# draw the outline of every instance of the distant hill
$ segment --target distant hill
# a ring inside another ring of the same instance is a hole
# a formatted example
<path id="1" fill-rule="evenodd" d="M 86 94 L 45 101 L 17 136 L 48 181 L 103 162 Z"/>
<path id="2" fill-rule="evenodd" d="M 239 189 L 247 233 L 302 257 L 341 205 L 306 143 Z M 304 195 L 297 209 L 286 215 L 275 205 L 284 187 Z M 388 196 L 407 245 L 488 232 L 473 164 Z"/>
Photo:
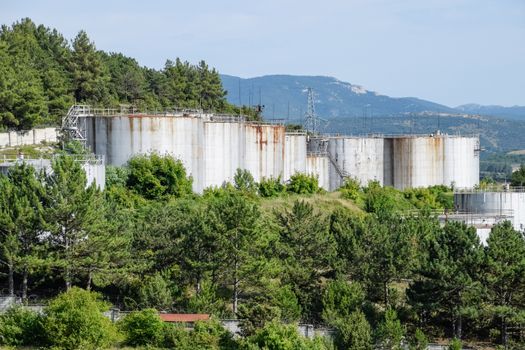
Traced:
<path id="1" fill-rule="evenodd" d="M 505 151 L 525 149 L 525 120 L 524 107 L 512 107 L 465 105 L 454 108 L 413 97 L 392 98 L 350 83 L 344 82 L 331 77 L 315 76 L 272 75 L 247 79 L 226 75 L 221 75 L 223 86 L 228 92 L 227 98 L 230 103 L 237 104 L 255 105 L 260 101 L 265 107 L 264 118 L 286 119 L 292 123 L 302 123 L 307 106 L 307 87 L 312 87 L 315 94 L 316 112 L 324 121 L 321 126 L 323 132 L 344 134 L 393 133 L 431 133 L 437 130 L 455 134 L 479 134 L 482 147 L 489 151 Z"/>
<path id="2" fill-rule="evenodd" d="M 394 98 L 380 94 L 376 92 L 367 90 L 361 86 L 344 82 L 332 77 L 316 76 L 271 75 L 253 78 L 245 79 L 227 75 L 221 75 L 223 86 L 228 92 L 228 102 L 236 104 L 258 104 L 260 99 L 265 108 L 265 116 L 280 118 L 293 117 L 297 118 L 305 111 L 307 100 L 307 88 L 310 87 L 314 90 L 317 113 L 324 118 L 353 117 L 369 114 L 381 116 L 391 116 L 409 113 L 416 113 L 428 111 L 454 113 L 454 109 L 446 106 L 412 97 L 400 98 Z M 290 110 L 288 114 L 288 105 Z"/>
<path id="3" fill-rule="evenodd" d="M 486 116 L 495 116 L 510 119 L 521 120 L 525 120 L 525 106 L 517 106 L 507 107 L 492 105 L 485 106 L 477 104 L 467 104 L 456 107 L 455 109 L 462 112 L 472 114 L 476 114 Z"/>

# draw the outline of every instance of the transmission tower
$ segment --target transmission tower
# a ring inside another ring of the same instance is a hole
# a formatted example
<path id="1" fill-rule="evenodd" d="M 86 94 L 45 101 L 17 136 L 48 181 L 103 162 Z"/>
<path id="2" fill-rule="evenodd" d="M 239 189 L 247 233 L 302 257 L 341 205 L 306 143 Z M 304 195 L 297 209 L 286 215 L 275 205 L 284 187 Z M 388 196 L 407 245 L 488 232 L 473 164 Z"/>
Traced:
<path id="1" fill-rule="evenodd" d="M 309 86 L 307 90 L 308 92 L 308 108 L 305 117 L 304 126 L 307 132 L 309 132 L 314 135 L 319 133 L 320 120 L 316 114 L 315 109 L 315 105 L 313 89 Z"/>

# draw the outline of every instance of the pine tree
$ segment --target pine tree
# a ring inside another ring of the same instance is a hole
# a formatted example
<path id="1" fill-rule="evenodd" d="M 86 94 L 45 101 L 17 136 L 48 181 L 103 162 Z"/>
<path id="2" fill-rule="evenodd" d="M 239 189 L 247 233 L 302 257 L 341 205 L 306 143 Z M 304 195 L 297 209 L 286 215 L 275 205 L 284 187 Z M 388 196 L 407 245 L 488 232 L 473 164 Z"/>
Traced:
<path id="1" fill-rule="evenodd" d="M 525 311 L 525 295 L 523 291 L 525 290 L 525 239 L 523 233 L 517 231 L 513 229 L 511 222 L 507 221 L 493 227 L 487 240 L 486 255 L 486 268 L 484 276 L 488 293 L 487 294 L 491 313 L 495 318 L 499 319 L 501 331 L 501 341 L 504 346 L 507 346 L 508 340 L 508 326 L 519 313 Z"/>
<path id="2" fill-rule="evenodd" d="M 52 172 L 46 176 L 46 209 L 45 216 L 49 233 L 49 240 L 53 255 L 55 267 L 61 271 L 65 282 L 66 289 L 70 289 L 75 279 L 81 276 L 85 276 L 86 271 L 92 264 L 93 254 L 103 249 L 108 249 L 112 247 L 102 244 L 97 244 L 95 249 L 95 238 L 104 225 L 104 207 L 102 203 L 102 198 L 95 184 L 86 188 L 87 182 L 86 175 L 79 162 L 68 156 L 61 156 L 54 159 L 52 165 Z"/>
<path id="3" fill-rule="evenodd" d="M 432 314 L 442 315 L 452 322 L 454 336 L 461 339 L 464 317 L 476 309 L 481 296 L 482 286 L 480 282 L 482 265 L 484 257 L 483 250 L 475 229 L 463 223 L 453 222 L 447 224 L 443 229 L 437 232 L 434 239 L 429 243 L 428 252 L 428 258 L 419 270 L 420 277 L 411 284 L 407 293 L 410 301 L 416 310 L 427 315 Z"/>

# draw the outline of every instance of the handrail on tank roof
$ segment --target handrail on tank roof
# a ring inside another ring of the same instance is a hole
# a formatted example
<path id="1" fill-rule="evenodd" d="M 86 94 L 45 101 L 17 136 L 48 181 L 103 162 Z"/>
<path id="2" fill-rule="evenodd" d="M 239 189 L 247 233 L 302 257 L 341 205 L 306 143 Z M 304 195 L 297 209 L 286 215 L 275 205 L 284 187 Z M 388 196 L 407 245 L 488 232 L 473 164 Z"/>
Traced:
<path id="1" fill-rule="evenodd" d="M 475 193 L 525 193 L 525 186 L 510 186 L 503 184 L 505 185 L 495 185 L 482 188 L 460 189 L 455 190 L 454 193 L 461 194 L 466 193 L 464 194 Z"/>

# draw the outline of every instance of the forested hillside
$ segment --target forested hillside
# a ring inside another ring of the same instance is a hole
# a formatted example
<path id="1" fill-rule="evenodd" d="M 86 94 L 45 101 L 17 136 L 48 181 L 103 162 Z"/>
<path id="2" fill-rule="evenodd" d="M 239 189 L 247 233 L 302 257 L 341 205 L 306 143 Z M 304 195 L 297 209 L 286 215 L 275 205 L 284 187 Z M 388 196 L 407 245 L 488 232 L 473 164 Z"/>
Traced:
<path id="1" fill-rule="evenodd" d="M 118 53 L 99 51 L 83 30 L 70 42 L 57 31 L 34 23 L 29 19 L 24 19 L 10 26 L 3 25 L 0 31 L 0 129 L 4 128 L 27 129 L 40 124 L 56 124 L 74 102 L 107 107 L 116 107 L 120 104 L 133 105 L 141 109 L 164 109 L 178 107 L 200 108 L 222 112 L 238 112 L 235 107 L 226 102 L 226 92 L 222 86 L 218 72 L 202 61 L 195 65 L 177 59 L 173 61 L 167 60 L 163 69 L 157 70 L 140 66 L 136 60 Z M 251 112 L 246 109 L 244 113 Z"/>

